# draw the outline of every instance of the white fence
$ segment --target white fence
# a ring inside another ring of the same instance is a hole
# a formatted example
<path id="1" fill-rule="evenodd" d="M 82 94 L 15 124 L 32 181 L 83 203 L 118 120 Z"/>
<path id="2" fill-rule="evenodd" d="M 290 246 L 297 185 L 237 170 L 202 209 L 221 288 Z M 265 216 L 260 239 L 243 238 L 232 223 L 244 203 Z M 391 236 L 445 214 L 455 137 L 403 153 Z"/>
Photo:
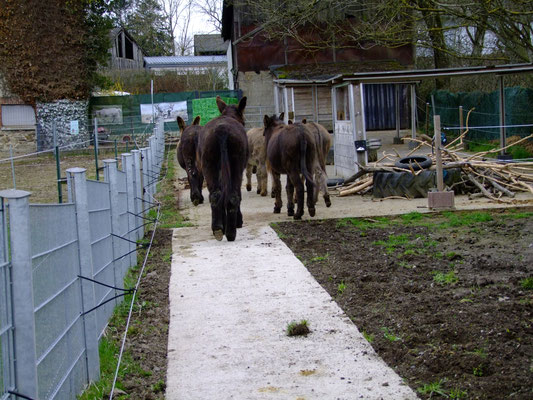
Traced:
<path id="1" fill-rule="evenodd" d="M 123 280 L 128 268 L 136 264 L 137 241 L 144 235 L 145 216 L 151 206 L 164 155 L 164 132 L 162 122 L 156 125 L 147 147 L 122 154 L 122 171 L 118 170 L 116 160 L 104 160 L 105 182 L 86 180 L 85 169 L 72 167 L 67 172 L 69 202 L 65 204 L 30 205 L 31 193 L 18 190 L 0 190 L 0 399 L 75 399 L 89 382 L 99 380 L 99 363 L 98 344 L 114 308 L 123 294 Z"/>

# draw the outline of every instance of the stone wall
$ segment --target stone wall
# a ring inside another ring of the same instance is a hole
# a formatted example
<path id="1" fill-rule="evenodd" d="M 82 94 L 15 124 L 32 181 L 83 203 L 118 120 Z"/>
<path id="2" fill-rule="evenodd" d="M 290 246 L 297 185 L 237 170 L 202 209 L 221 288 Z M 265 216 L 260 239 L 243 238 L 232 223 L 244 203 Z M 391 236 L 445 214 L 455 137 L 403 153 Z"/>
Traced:
<path id="1" fill-rule="evenodd" d="M 91 136 L 90 128 L 88 125 L 88 101 L 61 100 L 51 103 L 37 103 L 36 108 L 37 134 L 37 149 L 40 151 L 49 149 L 54 146 L 53 133 L 53 125 L 55 121 L 57 137 L 57 144 L 61 147 L 69 145 L 71 149 L 82 148 L 88 147 Z M 78 129 L 78 134 L 71 133 L 72 121 L 77 121 Z"/>
<path id="2" fill-rule="evenodd" d="M 8 130 L 2 129 L 0 132 L 0 159 L 5 159 L 10 157 L 10 145 L 14 156 L 16 156 L 33 153 L 37 151 L 35 136 L 35 130 Z"/>

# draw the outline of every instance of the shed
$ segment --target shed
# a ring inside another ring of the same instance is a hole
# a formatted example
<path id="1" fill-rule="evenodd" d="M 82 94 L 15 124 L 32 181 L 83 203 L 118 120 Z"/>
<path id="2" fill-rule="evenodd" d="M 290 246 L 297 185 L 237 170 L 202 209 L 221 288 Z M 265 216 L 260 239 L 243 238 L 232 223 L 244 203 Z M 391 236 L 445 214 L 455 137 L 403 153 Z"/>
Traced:
<path id="1" fill-rule="evenodd" d="M 410 96 L 410 124 L 412 137 L 416 138 L 416 84 L 425 79 L 434 79 L 440 77 L 453 77 L 473 75 L 495 74 L 499 76 L 500 146 L 505 148 L 505 124 L 504 75 L 533 72 L 533 64 L 510 64 L 507 65 L 418 70 L 405 70 L 344 73 L 320 79 L 275 79 L 275 108 L 276 114 L 283 110 L 287 116 L 296 109 L 294 92 L 298 87 L 312 85 L 327 87 L 331 91 L 332 107 L 332 126 L 334 134 L 334 158 L 336 175 L 347 177 L 359 171 L 358 164 L 365 165 L 368 161 L 366 145 L 367 137 L 366 105 L 364 91 L 365 86 L 376 84 L 392 84 L 396 89 L 402 85 L 408 85 Z M 400 113 L 396 112 L 396 125 L 399 132 L 400 121 Z M 398 110 L 398 95 L 396 95 L 396 110 Z M 279 99 L 281 91 L 283 98 Z"/>
<path id="2" fill-rule="evenodd" d="M 142 69 L 144 66 L 144 55 L 142 50 L 128 32 L 122 27 L 118 27 L 110 30 L 111 47 L 109 50 L 110 56 L 109 69 L 118 70 Z"/>

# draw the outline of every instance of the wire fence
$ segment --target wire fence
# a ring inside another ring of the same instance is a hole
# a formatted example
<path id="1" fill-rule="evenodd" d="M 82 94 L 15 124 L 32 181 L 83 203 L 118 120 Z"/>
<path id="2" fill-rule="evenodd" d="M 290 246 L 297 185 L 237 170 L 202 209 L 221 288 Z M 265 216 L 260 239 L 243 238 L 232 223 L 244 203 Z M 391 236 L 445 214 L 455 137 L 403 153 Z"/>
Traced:
<path id="1" fill-rule="evenodd" d="M 121 155 L 122 171 L 115 159 L 104 160 L 104 179 L 100 181 L 87 179 L 85 168 L 68 168 L 67 173 L 68 202 L 63 204 L 30 204 L 30 193 L 14 189 L 0 191 L 1 239 L 0 266 L 0 399 L 74 399 L 89 382 L 98 380 L 99 372 L 98 342 L 117 301 L 126 292 L 134 293 L 136 289 L 125 291 L 122 286 L 125 273 L 129 267 L 136 264 L 137 241 L 144 235 L 145 215 L 153 206 L 155 189 L 161 172 L 164 150 L 164 136 L 163 123 L 158 123 L 147 141 L 149 146 Z"/>

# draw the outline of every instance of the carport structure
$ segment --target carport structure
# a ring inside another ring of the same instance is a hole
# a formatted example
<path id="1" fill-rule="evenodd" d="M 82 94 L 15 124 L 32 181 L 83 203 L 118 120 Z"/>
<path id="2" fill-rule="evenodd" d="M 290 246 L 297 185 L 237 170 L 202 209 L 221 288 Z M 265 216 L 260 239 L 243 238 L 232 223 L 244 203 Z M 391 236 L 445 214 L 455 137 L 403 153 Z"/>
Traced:
<path id="1" fill-rule="evenodd" d="M 512 64 L 496 66 L 488 66 L 436 69 L 345 73 L 317 79 L 274 79 L 274 96 L 276 113 L 285 112 L 285 122 L 288 122 L 289 115 L 296 116 L 299 107 L 295 102 L 294 90 L 303 87 L 322 88 L 321 93 L 325 93 L 323 88 L 329 88 L 331 107 L 331 129 L 334 134 L 334 159 L 336 176 L 348 177 L 358 172 L 358 164 L 363 165 L 368 163 L 367 140 L 367 125 L 365 119 L 365 98 L 364 94 L 365 86 L 379 84 L 393 84 L 395 88 L 395 113 L 397 137 L 399 137 L 401 114 L 399 96 L 401 84 L 409 87 L 410 109 L 410 125 L 412 138 L 416 138 L 416 85 L 425 79 L 432 79 L 473 75 L 497 74 L 499 82 L 500 147 L 505 147 L 506 142 L 505 125 L 505 116 L 504 79 L 505 75 L 533 72 L 533 64 Z M 318 89 L 313 89 L 313 102 L 315 106 L 313 114 L 313 120 L 319 123 L 318 100 Z"/>

